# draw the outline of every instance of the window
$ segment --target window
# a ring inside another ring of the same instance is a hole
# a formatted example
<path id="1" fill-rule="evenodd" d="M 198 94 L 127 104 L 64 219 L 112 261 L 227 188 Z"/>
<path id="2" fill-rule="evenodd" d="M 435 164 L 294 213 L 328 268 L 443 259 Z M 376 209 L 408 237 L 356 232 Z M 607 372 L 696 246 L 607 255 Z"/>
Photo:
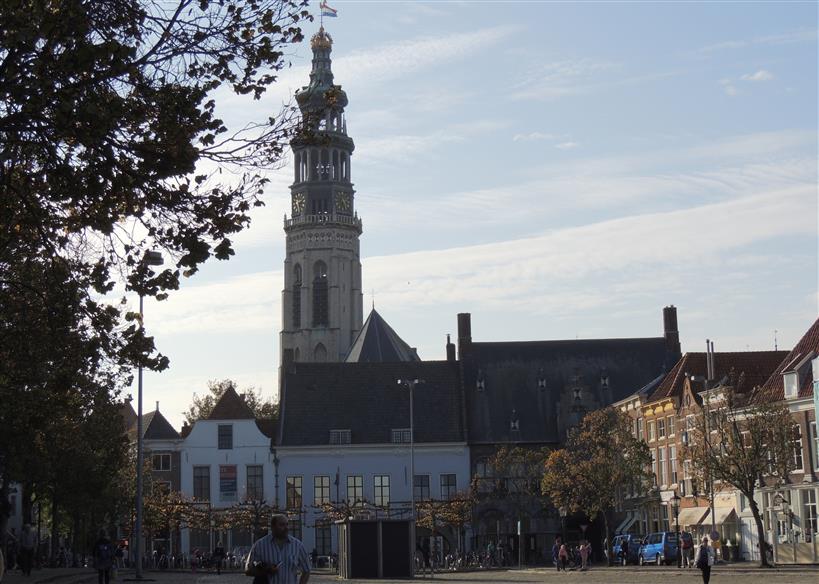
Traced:
<path id="1" fill-rule="evenodd" d="M 811 488 L 803 491 L 803 502 L 804 510 L 803 515 L 805 542 L 812 543 L 819 532 L 819 525 L 817 522 L 817 493 L 816 489 Z"/>
<path id="2" fill-rule="evenodd" d="M 313 295 L 313 326 L 329 326 L 328 287 L 327 268 L 325 262 L 317 261 L 314 266 Z"/>
<path id="3" fill-rule="evenodd" d="M 423 500 L 430 500 L 430 479 L 429 475 L 415 475 L 413 485 L 413 496 L 416 501 Z"/>
<path id="4" fill-rule="evenodd" d="M 666 478 L 666 447 L 662 447 L 658 449 L 658 468 L 659 472 L 658 475 L 659 485 L 667 485 Z"/>
<path id="5" fill-rule="evenodd" d="M 392 437 L 392 443 L 410 443 L 411 439 L 411 433 L 410 429 L 406 428 L 407 429 L 392 429 L 391 439 Z"/>
<path id="6" fill-rule="evenodd" d="M 677 484 L 678 482 L 677 457 L 676 450 L 676 445 L 669 446 L 669 455 L 671 475 L 671 484 Z"/>
<path id="7" fill-rule="evenodd" d="M 796 397 L 798 393 L 798 373 L 795 371 L 791 371 L 783 374 L 784 386 L 784 393 L 786 399 L 790 399 Z"/>
<path id="8" fill-rule="evenodd" d="M 153 470 L 158 471 L 171 471 L 171 453 L 162 453 L 160 454 L 152 454 L 152 462 Z"/>
<path id="9" fill-rule="evenodd" d="M 793 471 L 800 471 L 804 470 L 803 457 L 801 424 L 794 424 L 793 429 L 793 458 L 794 464 Z"/>
<path id="10" fill-rule="evenodd" d="M 376 506 L 387 507 L 390 502 L 390 479 L 389 475 L 376 475 L 374 478 L 374 502 Z"/>
<path id="11" fill-rule="evenodd" d="M 297 539 L 302 540 L 302 523 L 299 517 L 297 516 L 295 517 L 288 517 L 288 529 L 291 535 Z"/>
<path id="12" fill-rule="evenodd" d="M 810 422 L 810 432 L 812 437 L 813 443 L 813 467 L 815 471 L 819 471 L 819 433 L 817 427 L 817 422 Z"/>
<path id="13" fill-rule="evenodd" d="M 300 264 L 296 264 L 294 268 L 294 280 L 292 294 L 292 314 L 293 328 L 297 329 L 301 327 L 301 300 L 302 278 L 302 272 Z"/>
<path id="14" fill-rule="evenodd" d="M 302 505 L 302 482 L 303 480 L 301 476 L 291 476 L 286 478 L 286 509 L 301 509 Z"/>
<path id="15" fill-rule="evenodd" d="M 348 502 L 354 504 L 363 502 L 364 498 L 363 493 L 363 477 L 359 475 L 349 475 L 347 478 L 347 498 Z"/>
<path id="16" fill-rule="evenodd" d="M 237 501 L 237 467 L 234 465 L 224 465 L 219 467 L 220 469 L 220 501 Z"/>
<path id="17" fill-rule="evenodd" d="M 351 431 L 348 429 L 343 430 L 339 429 L 330 430 L 330 444 L 334 444 L 338 445 L 351 443 Z"/>
<path id="18" fill-rule="evenodd" d="M 673 416 L 669 416 L 668 418 L 667 416 L 667 430 L 668 436 L 674 436 L 675 434 L 675 419 Z"/>
<path id="19" fill-rule="evenodd" d="M 449 500 L 456 496 L 457 488 L 457 480 L 455 474 L 443 474 L 440 476 L 441 490 L 441 500 Z"/>
<path id="20" fill-rule="evenodd" d="M 247 480 L 246 495 L 247 499 L 252 500 L 260 501 L 264 499 L 263 468 L 261 465 L 247 465 Z"/>
<path id="21" fill-rule="evenodd" d="M 654 441 L 656 437 L 655 434 L 655 422 L 651 420 L 648 424 L 648 429 L 649 435 L 648 437 L 649 441 Z"/>
<path id="22" fill-rule="evenodd" d="M 193 493 L 194 499 L 202 501 L 210 501 L 210 466 L 193 466 Z"/>
<path id="23" fill-rule="evenodd" d="M 232 424 L 218 424 L 218 449 L 222 450 L 227 449 L 233 449 L 233 439 Z"/>
<path id="24" fill-rule="evenodd" d="M 665 420 L 661 418 L 657 422 L 657 430 L 658 438 L 665 438 Z"/>
<path id="25" fill-rule="evenodd" d="M 644 432 L 643 423 L 643 419 L 638 417 L 637 422 L 637 427 L 638 439 L 643 440 L 645 439 Z"/>
<path id="26" fill-rule="evenodd" d="M 651 449 L 652 465 L 652 474 L 654 486 L 658 485 L 657 484 L 657 454 L 655 449 Z"/>
<path id="27" fill-rule="evenodd" d="M 317 524 L 315 530 L 316 549 L 319 556 L 329 556 L 331 552 L 331 529 L 329 525 L 325 524 Z"/>
<path id="28" fill-rule="evenodd" d="M 322 505 L 330 502 L 330 476 L 314 476 L 314 505 Z"/>

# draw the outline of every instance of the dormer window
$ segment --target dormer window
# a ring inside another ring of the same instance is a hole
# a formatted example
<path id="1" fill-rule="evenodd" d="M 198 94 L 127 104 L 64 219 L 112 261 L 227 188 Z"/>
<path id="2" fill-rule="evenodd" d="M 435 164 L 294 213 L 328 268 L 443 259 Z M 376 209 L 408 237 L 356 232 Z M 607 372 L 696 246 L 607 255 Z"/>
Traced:
<path id="1" fill-rule="evenodd" d="M 347 429 L 330 429 L 330 445 L 347 445 L 351 443 L 351 430 Z"/>
<path id="2" fill-rule="evenodd" d="M 479 369 L 476 381 L 476 387 L 477 391 L 484 391 L 485 389 L 485 378 L 483 372 Z"/>
<path id="3" fill-rule="evenodd" d="M 545 391 L 546 389 L 546 381 L 543 370 L 544 369 L 540 368 L 538 374 L 537 385 L 539 390 L 541 391 Z"/>
<path id="4" fill-rule="evenodd" d="M 798 392 L 799 378 L 797 371 L 790 371 L 783 374 L 784 388 L 784 394 L 786 399 L 791 399 L 797 397 Z"/>
<path id="5" fill-rule="evenodd" d="M 510 431 L 515 432 L 519 432 L 519 419 L 515 409 L 513 409 L 511 418 L 510 423 Z"/>

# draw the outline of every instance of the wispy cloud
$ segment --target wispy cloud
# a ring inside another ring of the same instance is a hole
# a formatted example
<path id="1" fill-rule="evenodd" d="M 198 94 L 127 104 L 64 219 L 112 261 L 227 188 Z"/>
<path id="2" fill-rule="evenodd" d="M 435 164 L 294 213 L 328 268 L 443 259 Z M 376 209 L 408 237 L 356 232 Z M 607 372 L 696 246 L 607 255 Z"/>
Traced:
<path id="1" fill-rule="evenodd" d="M 581 145 L 577 142 L 571 141 L 565 141 L 567 142 L 562 142 L 555 145 L 555 148 L 562 150 L 570 150 L 578 148 Z"/>
<path id="2" fill-rule="evenodd" d="M 726 50 L 735 50 L 755 46 L 774 45 L 778 45 L 807 42 L 814 42 L 817 38 L 817 29 L 800 29 L 773 35 L 760 36 L 750 39 L 744 39 L 728 40 L 715 43 L 699 48 L 694 52 L 705 55 Z"/>
<path id="3" fill-rule="evenodd" d="M 622 69 L 621 64 L 587 58 L 577 58 L 548 62 L 532 69 L 532 72 L 512 87 L 511 96 L 516 99 L 552 99 L 589 92 L 599 85 L 601 77 Z"/>
<path id="4" fill-rule="evenodd" d="M 755 72 L 746 74 L 740 76 L 740 80 L 747 81 L 758 82 L 765 81 L 769 81 L 774 79 L 774 75 L 770 72 L 764 69 L 760 69 Z"/>
<path id="5" fill-rule="evenodd" d="M 526 134 L 522 133 L 515 134 L 513 137 L 513 142 L 526 141 L 554 140 L 558 137 L 553 134 L 538 132 L 531 132 Z"/>

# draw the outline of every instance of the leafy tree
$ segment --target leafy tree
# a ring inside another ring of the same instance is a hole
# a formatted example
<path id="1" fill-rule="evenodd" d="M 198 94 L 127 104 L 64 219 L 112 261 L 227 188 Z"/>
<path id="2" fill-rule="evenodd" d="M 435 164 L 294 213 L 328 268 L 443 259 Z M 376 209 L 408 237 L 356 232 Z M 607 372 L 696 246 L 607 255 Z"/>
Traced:
<path id="1" fill-rule="evenodd" d="M 607 541 L 609 564 L 613 560 L 611 549 L 612 536 L 610 524 L 610 514 L 620 493 L 635 486 L 644 488 L 651 484 L 650 464 L 651 460 L 649 449 L 645 443 L 632 437 L 630 418 L 612 407 L 587 414 L 578 427 L 570 430 L 565 448 L 552 452 L 547 459 L 541 486 L 556 508 L 564 508 L 569 512 L 582 512 L 593 520 L 600 517 L 603 521 Z"/>
<path id="2" fill-rule="evenodd" d="M 761 513 L 754 495 L 761 485 L 778 486 L 786 480 L 794 465 L 793 452 L 795 435 L 794 422 L 786 406 L 779 403 L 749 403 L 749 393 L 744 391 L 744 375 L 731 371 L 727 384 L 709 392 L 700 415 L 696 416 L 693 428 L 688 431 L 688 443 L 683 450 L 684 457 L 692 460 L 692 470 L 700 485 L 720 481 L 737 489 L 747 498 L 755 521 L 760 545 L 760 566 L 769 567 L 767 550 L 769 545 L 765 538 L 765 531 Z"/>
<path id="3" fill-rule="evenodd" d="M 434 535 L 440 527 L 451 527 L 457 535 L 460 543 L 460 535 L 465 525 L 471 521 L 475 500 L 474 492 L 470 490 L 458 494 L 447 500 L 425 500 L 416 502 L 416 524 L 420 527 L 429 529 Z"/>
<path id="4" fill-rule="evenodd" d="M 208 418 L 217 403 L 228 388 L 236 389 L 236 383 L 229 379 L 219 380 L 211 380 L 207 383 L 208 393 L 201 396 L 194 394 L 193 401 L 187 412 L 184 413 L 187 422 L 191 424 L 197 420 Z M 257 419 L 273 419 L 278 417 L 278 404 L 271 399 L 264 399 L 261 395 L 261 391 L 253 387 L 249 387 L 238 393 Z"/>

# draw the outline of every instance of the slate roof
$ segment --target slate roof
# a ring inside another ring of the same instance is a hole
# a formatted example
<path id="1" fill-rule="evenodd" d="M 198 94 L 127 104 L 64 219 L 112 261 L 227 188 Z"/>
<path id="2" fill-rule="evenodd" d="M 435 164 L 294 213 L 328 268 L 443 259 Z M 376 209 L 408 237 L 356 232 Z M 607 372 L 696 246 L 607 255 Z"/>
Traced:
<path id="1" fill-rule="evenodd" d="M 254 419 L 255 417 L 252 411 L 246 404 L 242 397 L 237 393 L 233 387 L 228 387 L 217 402 L 208 418 L 211 420 L 225 420 Z"/>
<path id="2" fill-rule="evenodd" d="M 819 354 L 819 319 L 817 319 L 792 350 L 783 359 L 779 365 L 760 388 L 754 392 L 752 400 L 758 403 L 784 400 L 784 386 L 783 373 L 791 370 L 800 363 Z M 813 396 L 812 371 L 810 363 L 806 362 L 799 372 L 799 389 L 797 397 L 802 398 Z"/>
<path id="3" fill-rule="evenodd" d="M 373 308 L 353 343 L 346 357 L 345 362 L 385 362 L 420 361 L 416 351 L 405 342 L 398 335 L 381 316 L 377 311 Z"/>
<path id="4" fill-rule="evenodd" d="M 738 374 L 744 373 L 744 384 L 740 391 L 746 393 L 763 384 L 786 355 L 787 351 L 747 351 L 743 352 L 714 352 L 715 382 L 724 382 L 732 369 Z M 706 376 L 707 371 L 706 352 L 691 352 L 683 355 L 649 398 L 647 403 L 670 397 L 682 396 L 686 375 Z"/>
<path id="5" fill-rule="evenodd" d="M 143 415 L 143 439 L 148 440 L 158 440 L 179 439 L 180 435 L 167 420 L 158 409 Z"/>
<path id="6" fill-rule="evenodd" d="M 391 430 L 409 428 L 409 391 L 397 384 L 397 379 L 421 379 L 425 381 L 414 389 L 415 439 L 418 443 L 443 442 L 465 442 L 463 415 L 458 363 L 453 361 L 413 361 L 389 363 L 295 363 L 283 374 L 278 444 L 284 446 L 329 445 L 330 429 L 351 430 L 351 444 L 391 443 Z"/>
<path id="7" fill-rule="evenodd" d="M 648 338 L 514 342 L 472 342 L 468 350 L 468 366 L 464 369 L 469 435 L 469 442 L 489 444 L 503 442 L 536 443 L 557 443 L 560 439 L 560 426 L 558 422 L 558 401 L 569 399 L 576 377 L 588 395 L 593 395 L 598 404 L 606 405 L 619 401 L 654 381 L 663 373 L 665 364 L 669 359 L 666 340 L 662 337 Z M 510 424 L 513 409 L 518 419 L 518 431 L 512 432 Z M 484 390 L 478 390 L 477 382 L 479 375 L 484 378 Z M 601 379 L 605 375 L 608 379 L 608 389 L 603 390 Z M 538 382 L 542 379 L 546 386 L 541 389 Z"/>

